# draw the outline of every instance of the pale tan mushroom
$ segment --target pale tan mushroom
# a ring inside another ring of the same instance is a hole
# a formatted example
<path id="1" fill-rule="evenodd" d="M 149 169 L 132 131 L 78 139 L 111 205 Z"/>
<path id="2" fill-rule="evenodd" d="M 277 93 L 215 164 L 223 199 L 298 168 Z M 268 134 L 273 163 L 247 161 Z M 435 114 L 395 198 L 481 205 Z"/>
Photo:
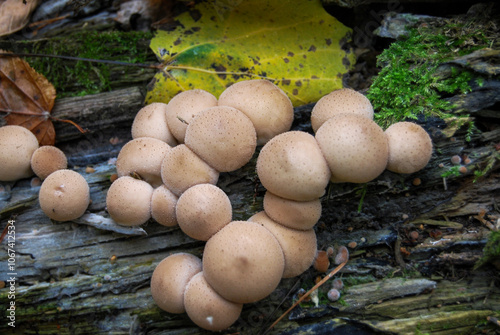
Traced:
<path id="1" fill-rule="evenodd" d="M 167 122 L 166 116 L 167 104 L 158 102 L 156 102 L 145 106 L 139 110 L 135 117 L 131 128 L 132 138 L 134 139 L 142 137 L 149 137 L 158 139 L 172 146 L 177 145 L 177 141 L 170 131 Z"/>
<path id="2" fill-rule="evenodd" d="M 234 83 L 223 91 L 219 98 L 218 106 L 231 106 L 241 111 L 248 116 L 254 125 L 257 133 L 257 145 L 262 145 L 278 134 L 288 131 L 292 124 L 294 116 L 293 106 L 290 99 L 279 87 L 267 80 L 257 79 L 255 80 L 247 80 Z"/>
<path id="3" fill-rule="evenodd" d="M 33 175 L 33 172 L 31 168 L 31 158 L 34 152 L 39 146 L 38 141 L 34 134 L 24 127 L 13 125 L 0 127 L 0 181 L 13 181 L 29 177 Z"/>
<path id="4" fill-rule="evenodd" d="M 173 227 L 178 225 L 177 219 L 175 211 L 176 205 L 179 198 L 164 185 L 162 185 L 154 189 L 151 200 L 151 215 L 154 220 L 160 224 L 169 227 Z"/>
<path id="5" fill-rule="evenodd" d="M 46 178 L 52 173 L 58 170 L 65 169 L 67 168 L 67 159 L 65 154 L 59 148 L 52 146 L 40 146 L 33 154 L 31 160 L 31 167 L 35 174 L 42 180 Z"/>
<path id="6" fill-rule="evenodd" d="M 298 201 L 282 198 L 268 191 L 264 195 L 263 203 L 264 209 L 267 215 L 273 220 L 285 226 L 293 229 L 306 230 L 311 229 L 317 223 L 321 216 L 322 208 L 321 202 L 319 198 L 308 201 Z"/>

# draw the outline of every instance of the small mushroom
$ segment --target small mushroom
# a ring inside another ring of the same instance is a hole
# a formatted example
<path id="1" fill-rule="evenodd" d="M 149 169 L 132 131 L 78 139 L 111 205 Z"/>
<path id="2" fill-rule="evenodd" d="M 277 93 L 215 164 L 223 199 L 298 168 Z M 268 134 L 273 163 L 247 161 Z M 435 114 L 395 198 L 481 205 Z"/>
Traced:
<path id="1" fill-rule="evenodd" d="M 301 230 L 307 230 L 312 228 L 317 223 L 321 216 L 322 206 L 319 198 L 308 201 L 298 201 L 282 198 L 268 191 L 264 195 L 263 203 L 264 209 L 267 215 L 273 220 L 289 228 Z"/>
<path id="2" fill-rule="evenodd" d="M 381 128 L 373 121 L 363 116 L 352 114 L 339 114 L 326 121 L 318 130 L 316 134 L 316 139 L 327 162 L 332 174 L 331 181 L 338 182 L 365 183 L 376 178 L 384 171 L 387 164 L 388 156 L 388 149 L 387 138 Z"/>
<path id="3" fill-rule="evenodd" d="M 199 240 L 206 241 L 213 235 L 232 220 L 232 207 L 229 198 L 221 189 L 214 185 L 210 184 L 198 184 L 188 189 L 179 197 L 175 211 L 178 223 L 183 232 L 192 238 Z"/>
<path id="4" fill-rule="evenodd" d="M 35 150 L 31 159 L 31 167 L 35 174 L 42 180 L 46 178 L 55 171 L 63 169 L 67 169 L 67 160 L 66 156 L 63 151 L 56 147 L 52 146 L 42 146 Z"/>
<path id="5" fill-rule="evenodd" d="M 243 306 L 242 304 L 231 302 L 225 299 L 216 292 L 207 282 L 202 271 L 193 276 L 186 286 L 184 294 L 184 303 L 187 314 L 192 321 L 201 328 L 212 331 L 220 331 L 229 328 L 240 316 Z"/>
<path id="6" fill-rule="evenodd" d="M 426 131 L 420 126 L 412 122 L 399 122 L 393 124 L 386 129 L 385 133 L 388 139 L 389 155 L 387 169 L 392 172 L 408 174 L 413 173 L 422 169 L 426 166 L 430 159 L 432 154 L 432 140 Z"/>
<path id="7" fill-rule="evenodd" d="M 324 96 L 316 103 L 311 112 L 311 125 L 315 134 L 321 125 L 333 116 L 344 113 L 361 115 L 371 120 L 373 120 L 374 111 L 371 102 L 362 94 L 350 88 L 345 88 L 336 90 Z"/>
<path id="8" fill-rule="evenodd" d="M 151 201 L 154 189 L 151 185 L 144 181 L 133 178 L 129 176 L 125 176 L 119 178 L 111 184 L 106 197 L 106 207 L 109 214 L 116 223 L 126 226 L 137 226 L 143 224 L 151 218 Z"/>
<path id="9" fill-rule="evenodd" d="M 322 250 L 318 250 L 313 264 L 314 269 L 321 273 L 324 273 L 328 271 L 330 264 L 329 257 L 326 251 Z"/>
<path id="10" fill-rule="evenodd" d="M 285 266 L 283 274 L 283 278 L 289 278 L 298 276 L 308 269 L 313 263 L 316 255 L 317 245 L 316 235 L 313 229 L 305 230 L 297 230 L 286 227 L 274 221 L 263 211 L 261 211 L 249 218 L 248 221 L 253 222 L 257 222 L 269 230 L 278 241 L 283 251 L 285 262 Z"/>
<path id="11" fill-rule="evenodd" d="M 160 224 L 169 227 L 173 227 L 178 225 L 177 219 L 175 211 L 176 205 L 179 198 L 164 185 L 162 185 L 154 189 L 151 200 L 151 215 L 154 220 Z"/>
<path id="12" fill-rule="evenodd" d="M 184 297 L 184 292 L 189 281 L 198 273 L 202 271 L 202 261 L 197 257 L 187 253 L 177 253 L 169 256 L 164 259 L 158 264 L 153 273 L 151 279 L 151 292 L 153 299 L 159 308 L 168 312 L 178 314 L 185 312 Z"/>
<path id="13" fill-rule="evenodd" d="M 163 182 L 169 190 L 170 190 L 179 197 L 184 191 L 193 186 L 199 184 L 207 183 L 216 185 L 220 173 L 210 166 L 184 144 L 181 144 L 168 150 L 161 165 L 161 175 Z"/>
<path id="14" fill-rule="evenodd" d="M 146 137 L 141 137 L 130 141 L 123 146 L 118 155 L 116 163 L 117 172 L 119 177 L 128 176 L 135 174 L 139 175 L 141 179 L 149 183 L 154 187 L 158 187 L 162 184 L 161 175 L 161 165 L 164 157 L 171 148 L 168 144 L 158 139 Z"/>
<path id="15" fill-rule="evenodd" d="M 184 91 L 175 96 L 168 102 L 166 110 L 166 118 L 168 126 L 171 132 L 176 139 L 178 143 L 184 143 L 185 133 L 188 125 L 195 116 L 200 112 L 211 107 L 217 106 L 217 98 L 208 92 L 200 89 L 196 89 L 192 90 Z"/>
<path id="16" fill-rule="evenodd" d="M 254 126 L 248 117 L 237 109 L 226 106 L 217 106 L 205 110 L 199 113 L 191 122 L 187 128 L 185 136 L 185 144 L 195 153 L 213 168 L 220 172 L 226 172 L 233 171 L 245 165 L 252 157 L 256 148 L 256 134 Z"/>
<path id="17" fill-rule="evenodd" d="M 166 116 L 167 104 L 158 102 L 154 102 L 140 109 L 136 115 L 132 124 L 131 131 L 133 139 L 144 137 L 156 138 L 157 139 L 167 143 L 171 146 L 177 145 L 177 141 L 168 128 Z"/>
<path id="18" fill-rule="evenodd" d="M 293 106 L 289 98 L 279 87 L 267 80 L 256 79 L 258 80 L 247 80 L 234 83 L 223 91 L 219 98 L 218 106 L 231 106 L 241 111 L 249 117 L 255 127 L 257 135 L 257 145 L 262 145 L 278 134 L 288 131 L 292 124 L 294 116 Z"/>
<path id="19" fill-rule="evenodd" d="M 249 303 L 258 301 L 269 295 L 278 285 L 282 277 L 285 265 L 283 252 L 279 243 L 270 231 L 256 222 L 240 221 L 232 221 L 213 236 L 206 243 L 202 259 L 205 278 L 211 287 L 224 298 L 230 301 L 238 303 Z"/>
<path id="20" fill-rule="evenodd" d="M 330 171 L 327 163 L 314 137 L 310 134 L 299 131 L 290 131 L 276 136 L 272 139 L 261 149 L 257 162 L 257 173 L 262 184 L 266 189 L 274 194 L 284 198 L 299 201 L 309 201 L 317 199 L 323 195 L 330 178 Z"/>
<path id="21" fill-rule="evenodd" d="M 71 170 L 64 169 L 53 172 L 42 183 L 39 193 L 39 201 L 42 211 L 50 218 L 57 221 L 68 221 L 76 219 L 83 215 L 90 203 L 90 193 L 87 181 L 78 173 Z"/>
<path id="22" fill-rule="evenodd" d="M 31 168 L 31 158 L 34 152 L 39 146 L 38 141 L 34 134 L 27 129 L 23 127 L 15 125 L 9 125 L 0 128 L 0 181 L 13 181 L 29 177 L 33 175 L 33 172 Z"/>

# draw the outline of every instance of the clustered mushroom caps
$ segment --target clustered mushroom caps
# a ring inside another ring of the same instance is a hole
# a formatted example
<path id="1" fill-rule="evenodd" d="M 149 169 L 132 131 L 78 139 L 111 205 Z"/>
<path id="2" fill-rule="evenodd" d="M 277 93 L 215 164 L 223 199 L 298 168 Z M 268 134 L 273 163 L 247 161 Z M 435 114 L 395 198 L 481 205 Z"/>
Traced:
<path id="1" fill-rule="evenodd" d="M 167 104 L 157 103 L 145 107 L 138 112 L 132 127 L 133 139 L 122 148 L 117 160 L 118 179 L 111 185 L 106 198 L 108 214 L 120 225 L 141 225 L 151 218 L 165 226 L 177 225 L 192 238 L 207 241 L 202 260 L 190 254 L 174 254 L 161 261 L 152 275 L 151 288 L 153 298 L 159 307 L 171 313 L 187 313 L 196 324 L 206 329 L 215 331 L 227 328 L 240 316 L 242 304 L 258 301 L 271 293 L 283 278 L 298 276 L 310 267 L 318 258 L 314 226 L 321 216 L 321 198 L 329 181 L 362 183 L 372 180 L 386 169 L 401 173 L 412 173 L 426 166 L 432 152 L 432 143 L 425 130 L 413 123 L 394 124 L 385 132 L 372 121 L 373 109 L 366 97 L 350 89 L 336 90 L 318 101 L 312 114 L 316 136 L 297 131 L 288 131 L 293 120 L 293 107 L 283 91 L 266 80 L 249 80 L 234 84 L 224 91 L 218 100 L 208 92 L 195 90 L 180 93 Z M 63 169 L 49 174 L 40 189 L 40 206 L 51 219 L 62 221 L 75 219 L 84 213 L 90 201 L 88 185 L 83 177 L 74 171 Z M 220 172 L 233 171 L 248 163 L 257 146 L 264 144 L 257 161 L 257 173 L 266 191 L 263 210 L 245 221 L 233 221 L 230 200 L 216 185 Z M 26 154 L 19 168 L 0 169 L 0 181 L 20 177 L 9 174 L 21 171 L 20 176 L 32 175 L 33 153 L 39 146 L 30 138 L 25 148 Z M 2 127 L 0 131 L 0 147 L 11 138 L 10 131 L 29 137 L 30 131 Z M 409 153 L 417 152 L 414 147 L 421 149 L 420 157 L 410 158 Z M 347 257 L 339 252 L 337 263 Z"/>

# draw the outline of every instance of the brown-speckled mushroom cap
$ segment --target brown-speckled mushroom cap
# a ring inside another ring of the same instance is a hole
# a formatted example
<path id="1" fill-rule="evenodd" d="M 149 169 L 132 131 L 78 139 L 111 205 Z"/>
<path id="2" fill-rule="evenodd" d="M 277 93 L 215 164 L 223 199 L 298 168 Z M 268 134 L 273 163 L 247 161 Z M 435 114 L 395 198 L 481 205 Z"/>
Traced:
<path id="1" fill-rule="evenodd" d="M 201 328 L 212 331 L 220 331 L 229 328 L 240 316 L 243 306 L 242 304 L 231 302 L 225 299 L 216 292 L 207 282 L 202 271 L 196 274 L 187 284 L 184 294 L 184 303 L 187 314 L 192 321 Z"/>
<path id="2" fill-rule="evenodd" d="M 268 230 L 258 223 L 245 221 L 232 221 L 208 240 L 205 246 L 203 257 L 203 269 L 206 280 L 214 290 L 227 300 L 238 303 L 251 303 L 262 299 L 269 295 L 278 285 L 283 274 L 284 268 L 284 258 L 282 249 L 278 241 Z"/>
<path id="3" fill-rule="evenodd" d="M 52 173 L 58 170 L 65 169 L 67 168 L 67 159 L 64 153 L 59 148 L 52 146 L 40 146 L 33 154 L 31 160 L 31 166 L 34 173 L 42 180 L 46 178 Z"/>
<path id="4" fill-rule="evenodd" d="M 371 103 L 366 96 L 352 89 L 345 88 L 343 89 L 335 90 L 321 98 L 314 106 L 311 113 L 311 125 L 314 131 L 317 132 L 321 125 L 334 115 L 337 115 L 342 113 L 355 114 L 363 116 L 373 120 L 374 111 Z"/>
<path id="5" fill-rule="evenodd" d="M 373 121 L 363 116 L 351 114 L 339 114 L 331 118 L 322 125 L 318 130 L 315 137 L 327 162 L 332 174 L 332 181 L 337 182 L 341 182 L 364 183 L 372 180 L 379 176 L 386 168 L 388 156 L 388 148 L 387 139 L 382 129 Z"/>
<path id="6" fill-rule="evenodd" d="M 272 139 L 261 149 L 257 162 L 257 172 L 262 185 L 271 192 L 283 198 L 299 201 L 308 201 L 316 199 L 322 196 L 329 181 L 330 175 L 330 170 L 317 142 L 312 135 L 304 132 L 296 131 L 291 131 L 278 135 Z"/>
<path id="7" fill-rule="evenodd" d="M 167 105 L 166 117 L 168 126 L 178 143 L 184 143 L 185 133 L 188 125 L 197 114 L 206 109 L 212 107 L 217 106 L 217 98 L 208 92 L 200 89 L 195 89 L 181 92 L 172 98 Z"/>
<path id="8" fill-rule="evenodd" d="M 218 106 L 231 106 L 241 111 L 248 116 L 254 125 L 257 133 L 257 145 L 263 145 L 275 136 L 289 130 L 292 124 L 294 116 L 293 106 L 289 98 L 279 87 L 267 80 L 256 79 L 241 81 L 233 84 L 223 91 L 219 98 Z"/>
<path id="9" fill-rule="evenodd" d="M 39 146 L 38 141 L 34 134 L 27 129 L 23 127 L 15 125 L 0 127 L 0 181 L 13 181 L 32 176 L 33 172 L 31 168 L 31 158 L 34 152 Z"/>
<path id="10" fill-rule="evenodd" d="M 154 220 L 160 224 L 166 226 L 170 227 L 177 226 L 178 224 L 176 215 L 175 210 L 178 199 L 179 198 L 164 185 L 162 185 L 154 189 L 151 200 L 151 215 Z"/>
<path id="11" fill-rule="evenodd" d="M 322 206 L 319 198 L 308 201 L 298 201 L 282 198 L 268 191 L 264 195 L 263 205 L 267 215 L 273 220 L 285 226 L 293 229 L 306 230 L 313 228 L 320 218 L 321 216 Z"/>
<path id="12" fill-rule="evenodd" d="M 185 144 L 202 159 L 219 172 L 227 172 L 236 170 L 246 164 L 253 156 L 256 146 L 256 132 L 252 122 L 247 116 L 235 108 L 226 106 L 217 106 L 205 110 L 200 113 L 192 120 L 187 128 L 185 136 Z"/>
<path id="13" fill-rule="evenodd" d="M 385 133 L 387 137 L 389 149 L 389 157 L 387 167 L 389 171 L 408 174 L 416 172 L 424 168 L 428 163 L 431 158 L 432 152 L 432 141 L 429 135 L 420 125 L 410 122 L 398 122 L 386 129 Z"/>
<path id="14" fill-rule="evenodd" d="M 162 260 L 157 266 L 152 274 L 151 283 L 151 293 L 154 300 L 158 307 L 170 313 L 185 313 L 184 298 L 184 292 L 189 281 L 198 273 L 202 270 L 202 263 L 200 259 L 193 255 L 185 253 L 177 253 L 169 256 Z"/>
<path id="15" fill-rule="evenodd" d="M 132 138 L 134 139 L 142 137 L 149 137 L 158 139 L 172 146 L 177 145 L 177 141 L 168 128 L 166 116 L 167 104 L 159 102 L 155 102 L 145 106 L 139 110 L 134 119 L 131 129 Z"/>
<path id="16" fill-rule="evenodd" d="M 217 186 L 210 184 L 198 184 L 187 189 L 178 199 L 175 212 L 179 226 L 184 233 L 192 238 L 199 240 L 206 241 L 218 231 L 232 220 L 232 207 L 228 196 Z"/>
<path id="17" fill-rule="evenodd" d="M 40 206 L 44 213 L 50 218 L 57 221 L 67 221 L 77 219 L 85 213 L 90 201 L 90 193 L 87 181 L 78 173 L 72 170 L 62 169 L 54 172 L 47 177 L 42 184 L 39 193 L 39 198 Z"/>
<path id="18" fill-rule="evenodd" d="M 106 208 L 112 219 L 117 223 L 126 226 L 137 226 L 143 224 L 151 218 L 151 200 L 154 190 L 152 186 L 146 182 L 127 176 L 119 178 L 112 183 L 108 191 L 106 199 Z"/>
<path id="19" fill-rule="evenodd" d="M 297 276 L 301 274 L 309 268 L 313 263 L 316 255 L 317 247 L 317 242 L 316 235 L 313 229 L 303 230 L 292 229 L 284 226 L 274 221 L 263 211 L 261 211 L 250 217 L 248 221 L 260 223 L 274 235 L 282 248 L 285 260 L 285 266 L 283 276 L 283 278 L 289 278 Z"/>
<path id="20" fill-rule="evenodd" d="M 213 184 L 217 183 L 220 173 L 210 166 L 184 144 L 181 144 L 168 151 L 164 158 L 161 168 L 161 175 L 163 182 L 170 191 L 179 196 L 186 190 L 194 185 L 206 183 Z"/>
<path id="21" fill-rule="evenodd" d="M 117 173 L 119 177 L 125 176 L 138 175 L 140 178 L 149 183 L 154 187 L 156 187 L 162 184 L 161 175 L 161 166 L 164 156 L 171 148 L 168 144 L 158 139 L 146 137 L 142 137 L 131 140 L 123 146 L 118 155 L 116 162 Z"/>

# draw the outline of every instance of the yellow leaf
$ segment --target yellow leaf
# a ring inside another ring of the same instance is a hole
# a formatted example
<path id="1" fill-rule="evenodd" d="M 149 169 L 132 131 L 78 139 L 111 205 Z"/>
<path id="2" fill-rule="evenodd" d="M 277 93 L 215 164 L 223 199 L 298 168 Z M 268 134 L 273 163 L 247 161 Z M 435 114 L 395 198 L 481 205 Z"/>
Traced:
<path id="1" fill-rule="evenodd" d="M 317 101 L 321 97 L 335 89 L 342 88 L 342 77 L 354 64 L 354 55 L 345 46 L 351 35 L 351 29 L 347 28 L 324 10 L 319 0 L 291 0 L 273 1 L 265 0 L 225 2 L 220 0 L 200 3 L 187 12 L 177 17 L 179 24 L 173 31 L 158 31 L 150 46 L 164 65 L 163 69 L 157 74 L 149 86 L 145 103 L 160 102 L 167 102 L 179 92 L 196 88 L 208 91 L 218 97 L 225 88 L 238 81 L 252 79 L 268 79 L 283 89 L 290 98 L 295 106 Z"/>

